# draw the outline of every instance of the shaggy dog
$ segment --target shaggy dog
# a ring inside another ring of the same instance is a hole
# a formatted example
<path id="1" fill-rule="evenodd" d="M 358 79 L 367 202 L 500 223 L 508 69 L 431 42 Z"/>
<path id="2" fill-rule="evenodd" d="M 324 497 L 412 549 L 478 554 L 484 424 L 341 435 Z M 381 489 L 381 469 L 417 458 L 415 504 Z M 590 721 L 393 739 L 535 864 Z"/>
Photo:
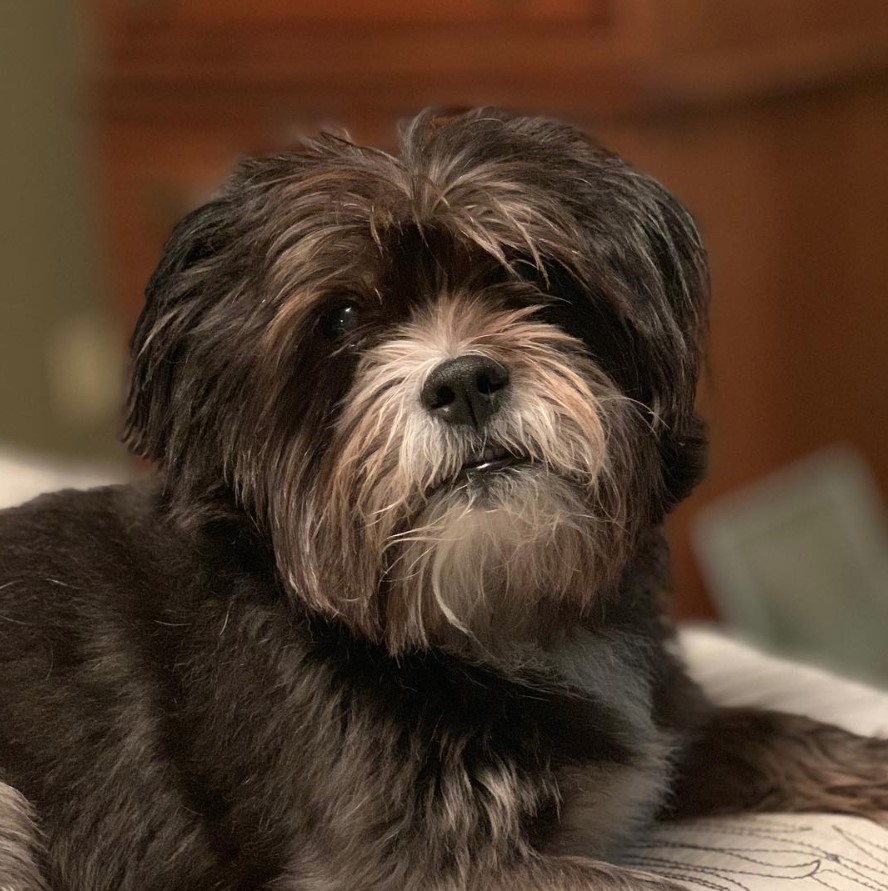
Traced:
<path id="1" fill-rule="evenodd" d="M 888 808 L 887 746 L 794 717 L 712 708 L 683 672 L 665 610 L 670 585 L 661 522 L 702 473 L 704 438 L 693 405 L 705 325 L 707 277 L 704 253 L 691 218 L 663 188 L 567 125 L 486 109 L 458 115 L 423 113 L 403 129 L 399 156 L 325 136 L 294 153 L 245 161 L 218 196 L 179 223 L 154 274 L 133 340 L 126 443 L 158 469 L 155 477 L 133 485 L 48 495 L 0 517 L 0 887 L 20 891 L 575 891 L 672 887 L 668 881 L 608 864 L 608 852 L 655 817 L 736 809 L 822 809 L 878 815 Z"/>

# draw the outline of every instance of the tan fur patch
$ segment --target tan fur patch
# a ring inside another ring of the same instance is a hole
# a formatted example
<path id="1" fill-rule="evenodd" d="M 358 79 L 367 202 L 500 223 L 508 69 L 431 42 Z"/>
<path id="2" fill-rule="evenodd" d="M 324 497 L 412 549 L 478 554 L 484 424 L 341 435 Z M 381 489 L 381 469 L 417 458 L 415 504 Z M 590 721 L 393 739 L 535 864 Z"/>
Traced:
<path id="1" fill-rule="evenodd" d="M 40 875 L 37 863 L 37 853 L 41 846 L 40 834 L 35 824 L 33 811 L 29 803 L 17 790 L 0 781 L 0 891 L 48 891 L 48 887 Z"/>

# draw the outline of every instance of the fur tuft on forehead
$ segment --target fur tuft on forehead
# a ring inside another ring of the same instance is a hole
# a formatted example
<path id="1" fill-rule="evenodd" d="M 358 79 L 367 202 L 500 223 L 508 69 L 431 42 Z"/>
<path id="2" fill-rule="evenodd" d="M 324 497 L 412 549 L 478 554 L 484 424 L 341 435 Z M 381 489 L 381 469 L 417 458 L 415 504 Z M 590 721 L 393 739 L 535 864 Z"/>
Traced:
<path id="1" fill-rule="evenodd" d="M 135 333 L 126 439 L 134 451 L 162 466 L 171 499 L 184 519 L 225 513 L 246 518 L 266 540 L 290 593 L 395 649 L 426 644 L 449 628 L 477 637 L 496 611 L 519 634 L 540 622 L 537 602 L 582 611 L 614 584 L 640 530 L 657 521 L 694 484 L 701 470 L 703 439 L 693 408 L 706 304 L 705 258 L 691 218 L 666 191 L 568 125 L 483 109 L 447 118 L 427 111 L 403 127 L 398 156 L 325 135 L 296 152 L 244 162 L 215 200 L 193 212 L 175 229 L 148 289 L 146 307 Z M 509 400 L 484 434 L 443 426 L 419 405 L 422 385 L 437 364 L 464 355 L 484 356 L 510 370 Z M 461 468 L 489 444 L 516 457 L 517 465 L 476 491 L 461 478 Z M 324 335 L 324 316 L 345 300 L 355 305 L 361 324 L 339 343 Z"/>

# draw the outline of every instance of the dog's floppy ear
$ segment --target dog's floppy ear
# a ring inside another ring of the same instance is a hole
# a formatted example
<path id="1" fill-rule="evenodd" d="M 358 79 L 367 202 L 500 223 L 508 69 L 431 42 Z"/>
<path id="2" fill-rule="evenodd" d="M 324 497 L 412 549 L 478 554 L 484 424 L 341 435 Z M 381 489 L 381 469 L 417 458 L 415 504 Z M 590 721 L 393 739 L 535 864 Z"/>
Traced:
<path id="1" fill-rule="evenodd" d="M 177 224 L 165 246 L 159 263 L 147 286 L 145 304 L 131 340 L 131 365 L 123 440 L 134 453 L 145 459 L 165 464 L 175 459 L 175 451 L 171 452 L 173 438 L 182 436 L 181 425 L 185 400 L 192 394 L 184 394 L 189 336 L 212 302 L 205 292 L 219 257 L 228 239 L 229 201 L 221 196 L 191 212 Z"/>
<path id="2" fill-rule="evenodd" d="M 706 254 L 693 218 L 675 197 L 657 181 L 639 173 L 613 155 L 592 152 L 592 164 L 598 168 L 599 177 L 588 177 L 593 186 L 586 218 L 590 255 L 597 256 L 601 281 L 620 310 L 633 341 L 630 395 L 648 407 L 661 461 L 661 506 L 665 512 L 687 495 L 702 476 L 705 463 L 706 441 L 703 425 L 695 413 L 694 404 L 707 326 L 709 280 Z"/>
<path id="3" fill-rule="evenodd" d="M 707 449 L 705 426 L 695 412 L 695 400 L 707 329 L 709 282 L 707 259 L 694 219 L 674 196 L 654 180 L 644 178 L 643 188 L 651 198 L 643 226 L 659 281 L 651 290 L 659 297 L 646 303 L 653 313 L 652 323 L 660 334 L 651 337 L 661 376 L 655 382 L 654 409 L 657 415 L 658 442 L 663 483 L 663 506 L 666 511 L 687 496 L 704 475 Z"/>
<path id="4" fill-rule="evenodd" d="M 702 479 L 706 470 L 708 442 L 704 423 L 698 416 L 692 415 L 687 421 L 682 431 L 663 431 L 659 441 L 659 447 L 664 487 L 664 510 L 668 511 L 676 504 L 685 498 Z"/>

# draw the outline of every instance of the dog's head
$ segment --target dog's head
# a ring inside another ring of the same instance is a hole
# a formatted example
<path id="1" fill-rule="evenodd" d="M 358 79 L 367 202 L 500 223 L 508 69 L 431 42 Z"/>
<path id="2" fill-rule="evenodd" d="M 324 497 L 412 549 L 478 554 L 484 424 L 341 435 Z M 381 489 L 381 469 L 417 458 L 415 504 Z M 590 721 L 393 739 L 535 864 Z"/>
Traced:
<path id="1" fill-rule="evenodd" d="M 485 109 L 449 117 L 426 112 L 403 128 L 399 157 L 327 136 L 294 153 L 244 162 L 220 195 L 179 223 L 151 282 L 133 342 L 133 370 L 126 438 L 134 452 L 159 464 L 179 502 L 198 504 L 212 493 L 225 490 L 270 542 L 282 581 L 294 596 L 396 650 L 462 634 L 481 637 L 519 635 L 560 615 L 582 611 L 612 588 L 641 531 L 659 520 L 698 478 L 704 444 L 693 409 L 707 297 L 705 259 L 692 219 L 665 190 L 567 125 Z"/>

